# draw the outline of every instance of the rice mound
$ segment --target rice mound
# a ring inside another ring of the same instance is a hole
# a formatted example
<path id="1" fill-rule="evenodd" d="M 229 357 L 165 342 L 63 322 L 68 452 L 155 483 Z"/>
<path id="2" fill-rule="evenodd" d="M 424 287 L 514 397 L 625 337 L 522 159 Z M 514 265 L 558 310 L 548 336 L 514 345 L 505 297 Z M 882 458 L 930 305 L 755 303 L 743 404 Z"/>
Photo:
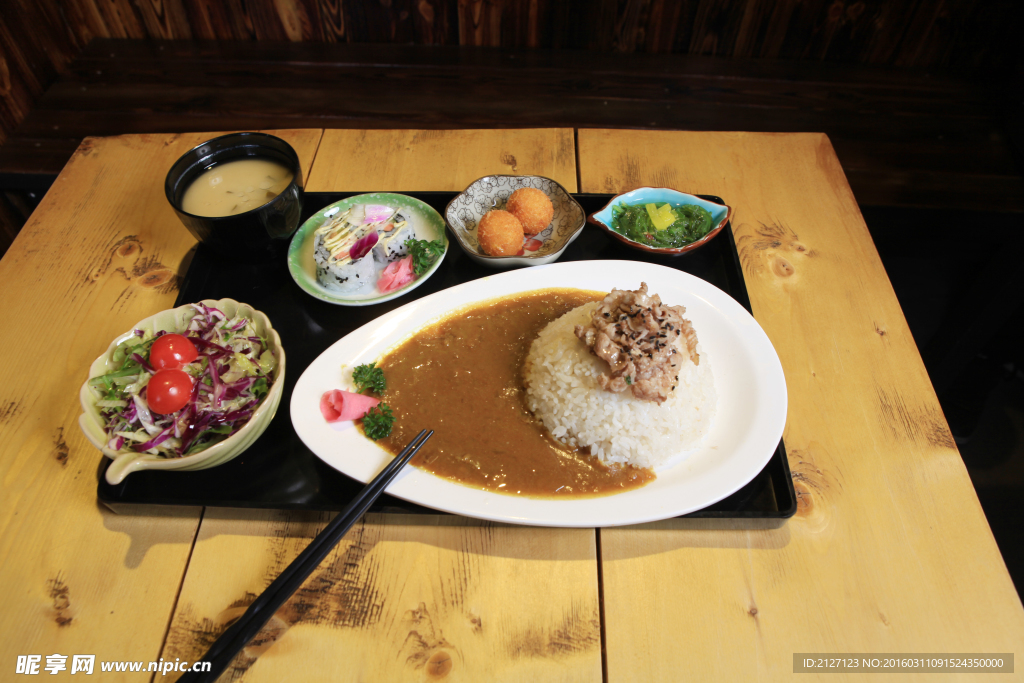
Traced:
<path id="1" fill-rule="evenodd" d="M 590 447 L 590 452 L 607 464 L 626 463 L 639 467 L 656 468 L 698 445 L 709 429 L 714 415 L 717 396 L 708 355 L 697 346 L 701 364 L 683 363 L 676 388 L 662 404 L 636 399 L 631 392 L 613 393 L 600 389 L 596 377 L 607 369 L 607 364 L 592 354 L 585 344 L 574 335 L 574 325 L 588 325 L 597 303 L 577 307 L 546 326 L 533 342 L 524 366 L 527 406 L 556 439 L 572 447 Z"/>

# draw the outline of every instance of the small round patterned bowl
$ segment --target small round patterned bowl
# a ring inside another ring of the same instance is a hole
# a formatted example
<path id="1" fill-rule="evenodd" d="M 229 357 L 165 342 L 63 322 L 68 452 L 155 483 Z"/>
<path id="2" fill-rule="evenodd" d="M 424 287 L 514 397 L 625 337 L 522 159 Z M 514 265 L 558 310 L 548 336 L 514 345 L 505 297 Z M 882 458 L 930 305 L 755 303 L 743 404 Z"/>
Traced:
<path id="1" fill-rule="evenodd" d="M 471 259 L 483 265 L 495 268 L 542 265 L 556 261 L 572 241 L 579 235 L 585 224 L 585 212 L 567 190 L 554 180 L 540 176 L 492 175 L 476 180 L 450 202 L 445 211 L 445 219 L 462 248 Z M 531 238 L 541 242 L 540 247 L 533 251 L 523 251 L 521 255 L 506 257 L 491 256 L 484 253 L 479 244 L 476 228 L 482 216 L 492 209 L 504 209 L 511 194 L 524 186 L 541 190 L 551 199 L 554 211 L 552 222 L 546 229 Z"/>
<path id="2" fill-rule="evenodd" d="M 80 388 L 80 401 L 83 412 L 79 418 L 79 425 L 87 439 L 106 456 L 113 460 L 107 468 L 105 479 L 112 485 L 118 484 L 132 472 L 147 469 L 188 471 L 206 469 L 222 464 L 240 455 L 264 432 L 276 413 L 283 393 L 285 366 L 285 354 L 278 334 L 265 314 L 247 305 L 231 299 L 203 300 L 203 304 L 218 309 L 230 317 L 240 315 L 252 320 L 258 333 L 266 339 L 277 360 L 273 375 L 274 380 L 267 395 L 247 423 L 227 439 L 197 453 L 179 458 L 170 458 L 123 449 L 116 451 L 107 447 L 103 419 L 96 405 L 97 395 L 90 389 L 88 379 Z M 137 323 L 130 329 L 113 340 L 105 353 L 96 359 L 90 367 L 89 380 L 111 371 L 111 356 L 117 345 L 133 335 L 136 329 L 154 333 L 161 330 L 171 330 L 178 332 L 185 329 L 196 311 L 188 304 L 172 309 L 164 310 Z"/>

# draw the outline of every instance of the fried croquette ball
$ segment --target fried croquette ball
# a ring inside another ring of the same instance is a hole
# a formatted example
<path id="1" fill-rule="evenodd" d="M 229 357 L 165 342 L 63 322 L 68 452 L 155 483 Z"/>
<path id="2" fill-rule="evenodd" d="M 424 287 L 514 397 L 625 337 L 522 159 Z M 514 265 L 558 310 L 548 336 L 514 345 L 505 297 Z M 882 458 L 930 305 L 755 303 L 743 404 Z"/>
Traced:
<path id="1" fill-rule="evenodd" d="M 507 210 L 519 220 L 523 227 L 524 233 L 528 235 L 534 235 L 540 233 L 551 223 L 553 216 L 553 204 L 543 190 L 527 187 L 516 190 L 509 198 L 507 204 Z"/>
<path id="2" fill-rule="evenodd" d="M 509 212 L 502 210 L 492 210 L 483 216 L 478 225 L 478 239 L 481 247 L 486 254 L 493 256 L 515 256 L 522 248 L 524 237 L 524 230 L 519 220 Z"/>

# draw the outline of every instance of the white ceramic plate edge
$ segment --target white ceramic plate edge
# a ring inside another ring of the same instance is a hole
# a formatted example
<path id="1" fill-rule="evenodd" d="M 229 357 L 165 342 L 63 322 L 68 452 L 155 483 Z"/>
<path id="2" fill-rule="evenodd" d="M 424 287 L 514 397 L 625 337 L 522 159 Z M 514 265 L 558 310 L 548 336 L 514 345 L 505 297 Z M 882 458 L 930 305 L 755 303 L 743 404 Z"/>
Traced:
<path id="1" fill-rule="evenodd" d="M 350 388 L 348 377 L 352 366 L 374 360 L 429 322 L 456 308 L 511 293 L 553 287 L 576 287 L 586 289 L 637 288 L 642 280 L 668 304 L 685 304 L 715 373 L 720 404 L 713 425 L 701 448 L 675 464 L 657 471 L 658 479 L 645 487 L 612 496 L 556 500 L 497 494 L 464 486 L 409 467 L 390 486 L 387 493 L 430 508 L 482 519 L 531 525 L 574 527 L 612 526 L 661 520 L 699 510 L 737 491 L 761 471 L 774 453 L 785 425 L 787 402 L 785 378 L 777 354 L 760 326 L 733 298 L 703 280 L 670 268 L 641 262 L 615 261 L 588 261 L 549 265 L 497 274 L 454 287 L 413 302 L 375 320 L 335 343 L 311 364 L 296 383 L 290 408 L 293 425 L 301 440 L 327 464 L 365 483 L 377 473 L 392 456 L 365 438 L 351 423 L 340 428 L 326 424 L 318 410 L 319 395 L 331 388 Z"/>

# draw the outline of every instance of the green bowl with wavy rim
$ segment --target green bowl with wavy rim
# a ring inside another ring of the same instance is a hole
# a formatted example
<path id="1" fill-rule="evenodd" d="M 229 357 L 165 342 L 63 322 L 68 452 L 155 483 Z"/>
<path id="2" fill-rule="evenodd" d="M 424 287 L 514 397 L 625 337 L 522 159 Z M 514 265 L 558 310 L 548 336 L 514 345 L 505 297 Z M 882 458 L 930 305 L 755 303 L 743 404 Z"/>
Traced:
<path id="1" fill-rule="evenodd" d="M 449 245 L 445 230 L 445 222 L 437 211 L 422 201 L 406 195 L 380 192 L 356 195 L 331 204 L 309 218 L 292 238 L 288 253 L 288 268 L 293 279 L 300 288 L 311 296 L 330 303 L 345 306 L 366 306 L 388 301 L 410 292 L 428 279 L 438 269 L 448 250 Z M 340 294 L 327 289 L 317 279 L 315 262 L 313 256 L 313 237 L 316 230 L 329 218 L 357 204 L 381 204 L 400 208 L 416 215 L 420 222 L 417 238 L 431 241 L 441 239 L 444 243 L 444 252 L 426 271 L 404 286 L 394 291 L 382 294 L 375 287 L 370 292 L 357 294 Z"/>
<path id="2" fill-rule="evenodd" d="M 141 321 L 112 341 L 105 353 L 97 358 L 91 365 L 88 378 L 80 389 L 80 401 L 83 411 L 79 418 L 79 425 L 87 439 L 106 456 L 114 460 L 107 468 L 105 478 L 112 485 L 118 484 L 132 472 L 143 470 L 173 470 L 188 471 L 206 469 L 222 464 L 240 455 L 266 430 L 278 409 L 283 391 L 286 358 L 279 334 L 275 331 L 266 315 L 246 304 L 230 299 L 201 301 L 206 305 L 220 310 L 230 317 L 241 315 L 252 320 L 258 333 L 266 339 L 277 360 L 277 364 L 272 374 L 273 382 L 267 395 L 247 423 L 227 439 L 193 455 L 171 458 L 122 449 L 114 450 L 107 447 L 103 419 L 96 405 L 97 396 L 89 386 L 89 380 L 112 371 L 111 356 L 117 345 L 134 335 L 136 329 L 152 333 L 162 330 L 180 332 L 186 328 L 195 311 L 190 304 L 162 311 Z"/>

